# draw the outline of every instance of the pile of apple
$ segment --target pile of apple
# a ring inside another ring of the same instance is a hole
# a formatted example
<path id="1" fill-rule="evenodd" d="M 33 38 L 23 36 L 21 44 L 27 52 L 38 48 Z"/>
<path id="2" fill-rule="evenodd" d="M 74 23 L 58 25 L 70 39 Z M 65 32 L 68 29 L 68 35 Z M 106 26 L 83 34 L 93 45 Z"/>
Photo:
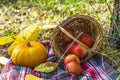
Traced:
<path id="1" fill-rule="evenodd" d="M 82 70 L 80 63 L 80 61 L 79 57 L 78 57 L 74 54 L 70 54 L 66 56 L 64 60 L 64 64 L 67 72 L 70 73 L 72 73 L 78 76 L 81 74 Z"/>
<path id="2" fill-rule="evenodd" d="M 74 42 L 73 44 L 73 41 L 70 41 L 70 37 L 69 39 L 70 43 L 69 41 L 66 46 L 66 52 L 67 50 L 66 55 L 66 57 L 64 59 L 64 63 L 66 70 L 68 73 L 72 73 L 78 76 L 79 75 L 81 74 L 82 70 L 80 63 L 80 60 L 82 57 L 83 59 L 86 53 L 86 51 L 88 51 L 85 47 L 79 44 Z M 90 48 L 93 46 L 94 42 L 94 41 L 88 34 L 84 33 L 82 33 L 80 37 L 78 39 L 81 43 L 82 41 L 82 43 Z"/>

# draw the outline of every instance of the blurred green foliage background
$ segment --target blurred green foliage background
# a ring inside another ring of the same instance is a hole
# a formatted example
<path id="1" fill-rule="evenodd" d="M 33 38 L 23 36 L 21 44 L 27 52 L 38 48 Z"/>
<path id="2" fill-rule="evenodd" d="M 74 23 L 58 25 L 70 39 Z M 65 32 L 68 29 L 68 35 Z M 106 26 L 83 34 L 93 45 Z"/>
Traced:
<path id="1" fill-rule="evenodd" d="M 69 16 L 76 14 L 82 14 L 89 15 L 93 17 L 98 20 L 98 21 L 102 26 L 103 27 L 109 29 L 110 27 L 110 20 L 111 16 L 110 11 L 109 11 L 105 1 L 107 0 L 1 0 L 0 1 L 0 36 L 9 35 L 13 35 L 20 32 L 22 30 L 26 27 L 30 25 L 31 24 L 35 23 L 39 23 L 41 28 L 45 29 L 46 28 L 52 28 L 54 27 L 60 22 Z M 107 1 L 112 11 L 113 7 L 113 0 L 108 0 Z"/>

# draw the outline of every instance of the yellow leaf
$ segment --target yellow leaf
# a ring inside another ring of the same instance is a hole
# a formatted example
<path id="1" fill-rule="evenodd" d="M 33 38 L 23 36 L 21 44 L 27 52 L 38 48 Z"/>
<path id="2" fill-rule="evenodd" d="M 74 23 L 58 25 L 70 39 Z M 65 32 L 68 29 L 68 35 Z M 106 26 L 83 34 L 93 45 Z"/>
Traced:
<path id="1" fill-rule="evenodd" d="M 30 13 L 32 17 L 38 18 L 39 16 L 37 12 L 35 11 L 31 11 Z"/>
<path id="2" fill-rule="evenodd" d="M 43 78 L 40 78 L 35 76 L 31 74 L 27 74 L 25 77 L 25 80 L 43 80 Z"/>
<path id="3" fill-rule="evenodd" d="M 3 45 L 7 43 L 13 42 L 14 40 L 13 36 L 3 36 L 5 37 L 1 37 L 0 40 L 0 45 Z"/>
<path id="4" fill-rule="evenodd" d="M 34 68 L 34 70 L 47 73 L 48 73 L 53 71 L 57 68 L 58 64 L 59 63 L 53 62 L 49 61 L 51 62 L 46 62 L 39 65 Z"/>
<path id="5" fill-rule="evenodd" d="M 31 26 L 30 26 L 26 28 L 18 34 L 15 40 L 10 46 L 8 49 L 8 54 L 11 55 L 12 51 L 17 44 L 28 41 L 36 41 L 38 39 L 39 33 L 39 28 L 38 24 L 36 24 Z"/>

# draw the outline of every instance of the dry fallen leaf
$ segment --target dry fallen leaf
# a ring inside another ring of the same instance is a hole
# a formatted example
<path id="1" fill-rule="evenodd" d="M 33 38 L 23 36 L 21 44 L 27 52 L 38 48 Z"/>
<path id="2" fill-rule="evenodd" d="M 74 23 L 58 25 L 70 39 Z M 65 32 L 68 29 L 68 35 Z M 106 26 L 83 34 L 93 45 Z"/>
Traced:
<path id="1" fill-rule="evenodd" d="M 42 78 L 40 78 L 31 74 L 27 74 L 25 77 L 25 80 L 45 80 Z"/>
<path id="2" fill-rule="evenodd" d="M 14 37 L 12 36 L 2 36 L 4 37 L 0 37 L 0 45 L 3 45 L 14 41 Z"/>
<path id="3" fill-rule="evenodd" d="M 57 68 L 58 64 L 59 63 L 53 62 L 47 62 L 43 63 L 34 68 L 34 70 L 47 73 L 51 72 Z"/>
<path id="4" fill-rule="evenodd" d="M 20 43 L 28 41 L 36 41 L 38 39 L 39 33 L 39 25 L 38 24 L 34 24 L 26 28 L 17 35 L 15 41 L 9 46 L 8 51 L 8 53 L 10 56 L 15 46 Z"/>

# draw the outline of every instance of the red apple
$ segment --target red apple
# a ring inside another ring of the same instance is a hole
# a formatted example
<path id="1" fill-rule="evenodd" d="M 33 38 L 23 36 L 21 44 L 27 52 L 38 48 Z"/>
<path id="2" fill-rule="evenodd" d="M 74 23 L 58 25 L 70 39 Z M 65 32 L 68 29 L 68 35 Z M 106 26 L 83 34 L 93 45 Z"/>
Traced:
<path id="1" fill-rule="evenodd" d="M 72 73 L 78 76 L 81 74 L 82 70 L 82 69 L 79 62 L 73 61 L 71 62 L 70 62 L 65 66 L 67 71 L 69 72 L 67 73 Z"/>
<path id="2" fill-rule="evenodd" d="M 67 50 L 66 55 L 71 54 L 72 54 L 72 50 L 76 44 L 77 43 L 69 42 L 66 46 L 66 52 Z"/>
<path id="3" fill-rule="evenodd" d="M 80 37 L 80 39 L 79 37 L 80 42 L 84 43 L 85 45 L 91 48 L 93 46 L 94 42 L 94 41 L 90 36 L 85 33 L 83 33 Z"/>
<path id="4" fill-rule="evenodd" d="M 72 49 L 72 53 L 76 55 L 80 58 L 83 58 L 87 51 L 87 49 L 82 46 L 78 44 L 75 44 L 73 48 Z"/>
<path id="5" fill-rule="evenodd" d="M 78 57 L 74 54 L 70 54 L 66 56 L 64 60 L 64 64 L 66 65 L 70 62 L 75 61 L 79 63 L 80 63 L 80 61 L 79 57 Z"/>

